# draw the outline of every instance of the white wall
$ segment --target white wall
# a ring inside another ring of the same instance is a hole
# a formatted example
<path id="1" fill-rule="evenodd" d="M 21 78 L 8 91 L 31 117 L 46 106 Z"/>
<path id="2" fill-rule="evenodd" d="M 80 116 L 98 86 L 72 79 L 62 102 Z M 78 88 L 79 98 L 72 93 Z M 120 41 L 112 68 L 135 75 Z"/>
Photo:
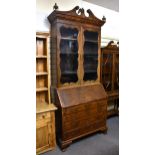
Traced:
<path id="1" fill-rule="evenodd" d="M 55 3 L 56 2 L 59 7 L 59 10 L 70 10 L 74 8 L 76 6 L 82 7 L 85 9 L 85 13 L 87 16 L 86 10 L 89 9 L 94 13 L 94 15 L 100 19 L 102 19 L 103 15 L 106 17 L 106 22 L 104 26 L 103 26 L 101 30 L 102 42 L 102 46 L 106 44 L 106 42 L 109 42 L 109 40 L 118 40 L 119 38 L 119 25 L 118 27 L 119 19 L 119 13 L 105 8 L 100 6 L 96 5 L 80 0 L 36 0 L 36 31 L 49 31 L 49 23 L 47 19 L 47 16 L 53 11 L 53 7 Z"/>
<path id="2" fill-rule="evenodd" d="M 100 19 L 102 19 L 103 15 L 106 17 L 106 23 L 102 26 L 101 31 L 101 36 L 102 38 L 101 43 L 102 41 L 101 46 L 105 45 L 104 46 L 110 41 L 108 40 L 111 40 L 118 41 L 119 37 L 119 25 L 118 27 L 119 19 L 119 13 L 115 11 L 110 10 L 100 6 L 92 4 L 93 3 L 87 3 L 89 2 L 81 1 L 83 2 L 82 5 L 85 10 L 90 9 L 91 9 L 91 10 L 94 14 L 94 15 Z"/>
<path id="3" fill-rule="evenodd" d="M 36 0 L 36 31 L 49 31 L 49 23 L 47 19 L 47 16 L 53 11 L 53 7 L 56 2 L 59 8 L 59 10 L 65 11 L 73 9 L 74 7 L 78 5 L 79 7 L 81 4 L 82 0 Z"/>

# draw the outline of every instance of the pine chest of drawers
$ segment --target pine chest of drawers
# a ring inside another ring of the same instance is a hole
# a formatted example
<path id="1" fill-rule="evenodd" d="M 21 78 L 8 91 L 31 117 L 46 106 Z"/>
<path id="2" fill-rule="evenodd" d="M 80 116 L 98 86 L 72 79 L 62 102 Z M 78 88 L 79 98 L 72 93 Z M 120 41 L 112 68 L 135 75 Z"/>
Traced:
<path id="1" fill-rule="evenodd" d="M 63 150 L 74 140 L 94 132 L 99 131 L 106 131 L 107 129 L 106 125 L 107 111 L 107 96 L 102 85 L 98 84 L 96 85 L 82 86 L 78 87 L 68 88 L 61 88 L 57 89 L 58 99 L 57 103 L 58 109 L 56 112 L 56 118 L 57 134 L 57 138 L 61 148 Z"/>

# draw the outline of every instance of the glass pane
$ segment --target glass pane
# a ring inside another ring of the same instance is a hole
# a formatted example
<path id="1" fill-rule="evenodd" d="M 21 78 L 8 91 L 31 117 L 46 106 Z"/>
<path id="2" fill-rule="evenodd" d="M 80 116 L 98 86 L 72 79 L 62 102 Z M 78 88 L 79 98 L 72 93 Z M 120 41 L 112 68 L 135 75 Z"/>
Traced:
<path id="1" fill-rule="evenodd" d="M 112 88 L 112 54 L 103 54 L 103 67 L 102 65 L 103 69 L 102 72 L 103 84 L 106 91 L 110 91 Z"/>
<path id="2" fill-rule="evenodd" d="M 78 80 L 77 72 L 78 66 L 78 41 L 77 43 L 78 30 L 76 29 L 61 27 L 60 30 L 61 37 L 60 44 L 60 61 L 61 77 L 60 79 L 61 83 L 72 82 L 77 82 Z"/>
<path id="3" fill-rule="evenodd" d="M 86 31 L 84 32 L 85 40 L 89 41 L 87 40 L 94 41 L 98 42 L 98 34 L 99 33 L 95 32 Z"/>
<path id="4" fill-rule="evenodd" d="M 63 26 L 60 28 L 61 37 L 63 38 L 72 39 L 77 39 L 78 34 L 78 30 L 75 28 L 67 28 Z"/>
<path id="5" fill-rule="evenodd" d="M 114 85 L 114 89 L 117 90 L 119 89 L 119 54 L 116 54 L 115 57 L 115 72 Z"/>
<path id="6" fill-rule="evenodd" d="M 97 75 L 98 59 L 98 34 L 97 32 L 85 31 L 84 34 L 85 39 L 84 46 L 84 64 L 83 62 L 84 66 L 84 76 L 83 80 L 85 81 L 90 80 L 95 80 L 97 79 Z"/>

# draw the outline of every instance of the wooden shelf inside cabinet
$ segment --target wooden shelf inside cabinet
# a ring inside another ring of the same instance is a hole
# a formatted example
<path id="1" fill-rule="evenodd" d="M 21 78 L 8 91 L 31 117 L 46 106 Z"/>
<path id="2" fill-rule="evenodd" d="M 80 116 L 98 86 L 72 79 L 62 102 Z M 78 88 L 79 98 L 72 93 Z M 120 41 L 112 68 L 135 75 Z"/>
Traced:
<path id="1" fill-rule="evenodd" d="M 45 55 L 38 55 L 37 54 L 36 59 L 47 59 L 47 56 Z"/>
<path id="2" fill-rule="evenodd" d="M 36 76 L 41 76 L 48 75 L 48 73 L 46 72 L 38 72 L 37 71 Z"/>
<path id="3" fill-rule="evenodd" d="M 54 105 L 55 104 L 49 104 L 45 102 L 46 103 L 41 103 L 37 105 L 36 110 L 37 115 L 38 114 L 44 112 L 51 111 L 49 110 L 53 111 L 57 109 Z"/>
<path id="4" fill-rule="evenodd" d="M 119 94 L 119 91 L 115 90 L 116 91 L 111 91 L 107 92 L 108 96 L 108 97 L 117 96 L 118 98 Z"/>
<path id="5" fill-rule="evenodd" d="M 74 38 L 61 37 L 60 39 L 65 40 L 72 41 L 76 41 L 78 39 Z"/>
<path id="6" fill-rule="evenodd" d="M 98 56 L 98 54 L 89 52 L 85 53 L 84 54 L 84 55 L 93 56 Z"/>
<path id="7" fill-rule="evenodd" d="M 60 74 L 66 75 L 64 74 L 77 74 L 77 72 L 75 71 L 65 71 Z"/>
<path id="8" fill-rule="evenodd" d="M 78 53 L 72 53 L 70 52 L 66 53 L 68 52 L 64 53 L 61 52 L 60 55 L 78 55 Z"/>
<path id="9" fill-rule="evenodd" d="M 45 88 L 36 88 L 36 92 L 39 92 L 48 91 L 48 88 L 44 87 Z"/>
<path id="10" fill-rule="evenodd" d="M 92 40 L 85 40 L 85 42 L 95 43 L 98 44 L 98 41 Z"/>
<path id="11" fill-rule="evenodd" d="M 85 73 L 96 73 L 98 71 L 94 70 L 86 70 Z"/>

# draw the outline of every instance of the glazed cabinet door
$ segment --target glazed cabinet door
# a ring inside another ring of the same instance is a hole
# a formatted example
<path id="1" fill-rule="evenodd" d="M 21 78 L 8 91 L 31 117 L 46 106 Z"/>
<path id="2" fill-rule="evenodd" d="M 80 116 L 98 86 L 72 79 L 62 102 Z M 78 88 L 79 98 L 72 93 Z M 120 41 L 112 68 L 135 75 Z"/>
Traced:
<path id="1" fill-rule="evenodd" d="M 58 58 L 58 65 L 57 63 L 58 69 L 58 73 L 59 85 L 62 85 L 75 84 L 79 83 L 80 79 L 79 78 L 79 63 L 80 59 L 79 52 L 80 32 L 80 27 L 71 25 L 60 24 L 58 27 L 57 32 L 58 30 Z"/>
<path id="2" fill-rule="evenodd" d="M 100 73 L 100 68 L 99 64 L 100 58 L 100 30 L 91 29 L 87 28 L 84 28 L 83 31 L 83 51 L 82 55 L 83 55 L 82 59 L 83 67 L 83 75 L 82 79 L 83 83 L 85 83 L 96 82 L 100 80 L 99 71 Z"/>
<path id="3" fill-rule="evenodd" d="M 103 56 L 102 71 L 102 77 L 103 85 L 106 91 L 112 91 L 113 89 L 113 81 L 112 83 L 113 75 L 112 77 L 113 71 L 113 54 L 111 53 L 103 53 L 103 54 L 102 58 Z"/>
<path id="4" fill-rule="evenodd" d="M 119 90 L 119 54 L 117 53 L 118 54 L 114 54 L 114 90 Z"/>

